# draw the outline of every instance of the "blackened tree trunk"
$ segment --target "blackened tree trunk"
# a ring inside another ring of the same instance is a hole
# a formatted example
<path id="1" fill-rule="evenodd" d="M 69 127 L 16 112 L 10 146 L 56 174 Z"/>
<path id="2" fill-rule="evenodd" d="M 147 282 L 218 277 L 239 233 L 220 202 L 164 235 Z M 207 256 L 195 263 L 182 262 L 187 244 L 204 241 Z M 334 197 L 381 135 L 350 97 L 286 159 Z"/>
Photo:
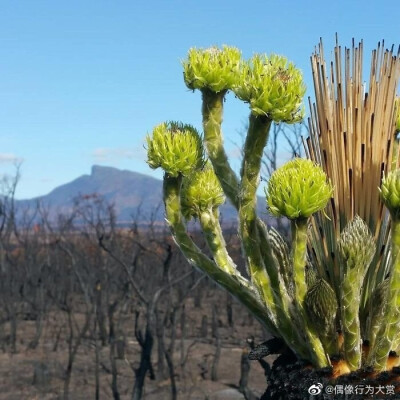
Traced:
<path id="1" fill-rule="evenodd" d="M 65 375 L 64 386 L 64 391 L 63 400 L 70 400 L 69 391 L 70 385 L 73 365 L 79 348 L 81 344 L 82 340 L 84 336 L 88 330 L 90 325 L 92 310 L 85 314 L 85 322 L 81 330 L 78 330 L 75 334 L 74 329 L 74 323 L 72 313 L 72 311 L 69 307 L 68 312 L 68 324 L 69 328 L 68 347 L 68 361 Z"/>
<path id="2" fill-rule="evenodd" d="M 156 315 L 156 324 L 157 346 L 157 376 L 158 380 L 162 380 L 166 378 L 165 361 L 166 356 L 165 355 L 165 328 L 164 319 L 162 315 L 160 310 L 157 310 Z"/>
<path id="3" fill-rule="evenodd" d="M 95 292 L 96 313 L 96 317 L 102 346 L 106 346 L 107 342 L 107 338 L 106 319 L 103 307 L 102 283 L 98 280 L 96 283 L 94 294 Z"/>
<path id="4" fill-rule="evenodd" d="M 200 334 L 202 338 L 207 338 L 208 334 L 208 319 L 207 315 L 203 315 L 202 318 L 201 323 Z"/>
<path id="5" fill-rule="evenodd" d="M 154 341 L 153 329 L 154 323 L 154 303 L 152 302 L 147 306 L 146 325 L 144 336 L 138 327 L 139 322 L 139 312 L 136 313 L 135 330 L 135 334 L 139 344 L 141 347 L 141 355 L 139 367 L 135 370 L 135 382 L 132 394 L 132 400 L 141 400 L 143 395 L 143 390 L 147 373 L 150 372 L 154 376 L 152 369 L 151 357 Z"/>
<path id="6" fill-rule="evenodd" d="M 180 364 L 182 365 L 184 361 L 185 355 L 185 342 L 187 335 L 186 313 L 185 310 L 185 305 L 184 303 L 181 309 L 180 322 L 181 333 L 180 344 Z"/>
<path id="7" fill-rule="evenodd" d="M 229 327 L 233 327 L 233 302 L 231 294 L 228 292 L 226 292 L 226 304 L 227 320 Z"/>
<path id="8" fill-rule="evenodd" d="M 112 376 L 111 387 L 112 392 L 114 400 L 120 400 L 120 396 L 118 388 L 118 372 L 116 362 L 116 357 L 115 353 L 116 347 L 116 342 L 114 338 L 113 338 L 110 343 L 110 359 Z"/>
<path id="9" fill-rule="evenodd" d="M 257 400 L 257 396 L 249 389 L 248 384 L 250 369 L 251 368 L 250 363 L 248 356 L 248 352 L 246 348 L 244 348 L 242 352 L 241 359 L 241 372 L 239 384 L 239 390 L 244 396 L 246 400 Z"/>
<path id="10" fill-rule="evenodd" d="M 220 359 L 221 351 L 221 339 L 217 328 L 216 346 L 216 347 L 213 360 L 211 372 L 211 380 L 214 381 L 218 381 L 218 367 Z"/>

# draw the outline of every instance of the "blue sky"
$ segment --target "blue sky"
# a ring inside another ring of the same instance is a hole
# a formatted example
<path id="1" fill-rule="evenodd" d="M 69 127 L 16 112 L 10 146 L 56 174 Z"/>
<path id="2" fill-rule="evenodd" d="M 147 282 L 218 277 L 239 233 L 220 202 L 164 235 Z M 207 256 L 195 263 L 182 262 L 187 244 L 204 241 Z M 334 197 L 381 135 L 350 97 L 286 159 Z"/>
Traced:
<path id="1" fill-rule="evenodd" d="M 90 171 L 92 164 L 113 166 L 161 177 L 161 173 L 150 170 L 145 162 L 144 138 L 154 125 L 165 120 L 181 120 L 201 128 L 200 94 L 188 91 L 183 82 L 180 62 L 189 48 L 226 44 L 239 47 L 247 58 L 256 52 L 284 54 L 303 70 L 309 96 L 313 95 L 309 58 L 320 37 L 324 40 L 327 58 L 333 46 L 336 31 L 343 46 L 350 45 L 352 37 L 364 40 L 365 60 L 380 39 L 384 38 L 387 45 L 400 43 L 399 17 L 400 5 L 399 1 L 344 1 L 328 2 L 301 0 L 244 2 L 235 0 L 191 1 L 126 1 L 0 0 L 0 174 L 13 173 L 13 163 L 21 161 L 21 179 L 17 192 L 17 198 L 28 198 L 45 194 L 55 187 Z M 238 132 L 242 129 L 248 114 L 247 107 L 232 96 L 227 96 L 224 131 L 229 153 L 234 153 L 234 142 L 241 142 Z"/>

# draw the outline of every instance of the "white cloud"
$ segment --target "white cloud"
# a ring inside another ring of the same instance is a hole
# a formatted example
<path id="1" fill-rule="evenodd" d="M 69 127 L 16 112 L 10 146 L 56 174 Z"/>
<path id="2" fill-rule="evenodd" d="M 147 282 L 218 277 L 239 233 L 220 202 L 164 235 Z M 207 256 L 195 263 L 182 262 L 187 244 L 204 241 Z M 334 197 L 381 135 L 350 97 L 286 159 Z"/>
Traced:
<path id="1" fill-rule="evenodd" d="M 18 163 L 23 161 L 23 159 L 11 153 L 0 153 L 0 163 Z"/>
<path id="2" fill-rule="evenodd" d="M 97 148 L 93 150 L 92 155 L 96 162 L 101 162 L 118 160 L 123 159 L 128 159 L 143 158 L 143 150 L 140 148 Z"/>

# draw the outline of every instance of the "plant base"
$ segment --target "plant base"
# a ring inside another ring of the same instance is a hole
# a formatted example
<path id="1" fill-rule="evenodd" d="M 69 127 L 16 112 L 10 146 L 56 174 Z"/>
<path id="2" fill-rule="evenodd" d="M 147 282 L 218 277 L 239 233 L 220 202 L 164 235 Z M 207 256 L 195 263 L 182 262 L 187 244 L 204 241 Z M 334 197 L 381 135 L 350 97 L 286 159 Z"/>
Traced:
<path id="1" fill-rule="evenodd" d="M 332 367 L 321 369 L 313 369 L 310 365 L 303 362 L 296 361 L 286 355 L 281 355 L 274 362 L 268 375 L 268 388 L 260 400 L 351 400 L 372 399 L 376 400 L 385 399 L 400 399 L 400 367 L 395 367 L 389 372 L 385 372 L 378 374 L 374 374 L 371 370 L 365 369 L 342 375 L 336 378 L 334 376 Z"/>

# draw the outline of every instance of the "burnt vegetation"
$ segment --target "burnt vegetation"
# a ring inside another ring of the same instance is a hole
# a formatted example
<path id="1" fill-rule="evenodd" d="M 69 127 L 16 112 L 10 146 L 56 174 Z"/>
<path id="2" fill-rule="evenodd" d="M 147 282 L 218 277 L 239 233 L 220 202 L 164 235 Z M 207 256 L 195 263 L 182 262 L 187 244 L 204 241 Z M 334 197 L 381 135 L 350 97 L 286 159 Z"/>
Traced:
<path id="1" fill-rule="evenodd" d="M 252 400 L 259 398 L 265 390 L 269 367 L 275 357 L 249 362 L 248 350 L 271 337 L 252 315 L 228 294 L 187 262 L 173 241 L 169 229 L 157 221 L 157 209 L 144 222 L 139 210 L 132 217 L 130 223 L 119 224 L 114 207 L 99 194 L 91 193 L 76 197 L 70 211 L 55 215 L 54 210 L 39 204 L 23 208 L 14 198 L 20 176 L 18 167 L 14 177 L 2 179 L 0 195 L 0 400 L 20 398 L 77 400 L 98 399 L 172 399 L 193 400 L 233 398 Z M 277 165 L 277 160 L 283 151 L 289 159 L 302 153 L 301 139 L 306 127 L 301 124 L 288 127 L 273 125 L 271 145 L 265 150 L 263 162 L 263 179 L 267 180 Z M 236 226 L 222 224 L 230 254 L 244 274 L 245 268 Z M 190 229 L 191 237 L 208 255 L 205 240 L 194 223 Z M 280 218 L 275 223 L 282 234 L 288 235 L 288 225 Z"/>
<path id="2" fill-rule="evenodd" d="M 151 221 L 143 229 L 134 218 L 129 227 L 118 227 L 113 207 L 97 194 L 76 197 L 72 212 L 53 218 L 39 203 L 34 211 L 15 209 L 14 194 L 18 178 L 4 186 L 0 212 L 0 365 L 2 371 L 0 399 L 12 399 L 16 395 L 44 399 L 107 399 L 178 398 L 206 399 L 214 391 L 233 390 L 247 394 L 243 398 L 256 398 L 249 386 L 249 365 L 242 360 L 244 376 L 240 377 L 242 347 L 246 347 L 246 337 L 254 333 L 260 342 L 267 335 L 248 313 L 202 274 L 195 271 L 184 259 L 175 245 L 166 227 L 161 227 Z M 227 233 L 232 251 L 240 258 L 240 246 L 235 233 Z M 201 246 L 204 241 L 193 226 L 192 235 Z M 261 392 L 266 380 L 258 379 Z M 262 378 L 262 370 L 254 374 Z M 231 365 L 232 356 L 237 365 Z"/>

